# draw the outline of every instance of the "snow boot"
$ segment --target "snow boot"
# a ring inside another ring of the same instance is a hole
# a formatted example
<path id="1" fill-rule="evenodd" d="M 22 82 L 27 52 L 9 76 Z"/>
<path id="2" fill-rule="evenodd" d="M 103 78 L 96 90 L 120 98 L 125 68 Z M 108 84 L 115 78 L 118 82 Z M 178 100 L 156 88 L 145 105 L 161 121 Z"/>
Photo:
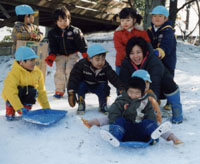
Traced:
<path id="1" fill-rule="evenodd" d="M 62 92 L 56 91 L 54 95 L 53 94 L 53 98 L 57 99 L 61 99 L 63 97 L 64 93 Z"/>
<path id="2" fill-rule="evenodd" d="M 120 145 L 120 143 L 118 139 L 116 138 L 109 132 L 107 130 L 101 129 L 100 132 L 101 137 L 106 141 L 108 142 L 115 147 L 119 147 Z"/>
<path id="3" fill-rule="evenodd" d="M 171 105 L 172 109 L 172 123 L 177 124 L 178 124 L 183 122 L 182 109 L 182 105 L 180 101 L 180 94 L 179 87 L 176 91 L 170 94 L 165 94 L 166 97 L 168 101 Z"/>
<path id="4" fill-rule="evenodd" d="M 85 102 L 83 96 L 79 96 L 78 101 L 78 107 L 77 114 L 79 115 L 83 115 L 85 112 Z"/>
<path id="5" fill-rule="evenodd" d="M 108 98 L 107 97 L 104 99 L 99 99 L 99 110 L 98 111 L 103 113 L 103 114 L 107 115 L 108 113 L 107 100 Z"/>
<path id="6" fill-rule="evenodd" d="M 6 101 L 6 115 L 5 115 L 7 120 L 10 121 L 14 120 L 15 116 L 15 110 L 14 109 L 8 101 Z"/>
<path id="7" fill-rule="evenodd" d="M 172 125 L 171 123 L 167 121 L 167 122 L 162 123 L 159 127 L 158 125 L 158 129 L 157 127 L 153 132 L 152 131 L 151 138 L 155 140 L 156 139 L 158 139 L 161 135 L 165 133 L 171 129 Z"/>
<path id="8" fill-rule="evenodd" d="M 169 104 L 168 100 L 166 104 L 163 108 L 168 111 L 172 110 L 171 105 L 172 104 Z"/>

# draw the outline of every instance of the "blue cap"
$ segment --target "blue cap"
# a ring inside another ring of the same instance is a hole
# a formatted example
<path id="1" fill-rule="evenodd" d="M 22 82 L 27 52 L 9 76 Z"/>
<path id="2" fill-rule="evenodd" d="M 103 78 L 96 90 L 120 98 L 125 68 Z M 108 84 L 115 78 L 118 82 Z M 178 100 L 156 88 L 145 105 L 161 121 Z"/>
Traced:
<path id="1" fill-rule="evenodd" d="M 160 5 L 160 6 L 155 7 L 152 11 L 151 14 L 156 14 L 165 15 L 163 16 L 168 17 L 169 16 L 169 12 L 165 7 Z"/>
<path id="2" fill-rule="evenodd" d="M 15 7 L 15 11 L 17 16 L 20 15 L 25 15 L 34 14 L 35 16 L 39 13 L 34 11 L 33 11 L 32 7 L 28 5 L 24 5 L 26 4 L 22 5 L 19 5 Z"/>
<path id="3" fill-rule="evenodd" d="M 108 51 L 100 44 L 95 44 L 91 45 L 88 49 L 87 52 L 89 56 L 89 58 L 91 58 L 99 54 L 103 53 L 107 53 Z"/>
<path id="4" fill-rule="evenodd" d="M 147 81 L 151 83 L 153 81 L 151 81 L 149 73 L 145 70 L 141 69 L 138 70 L 134 72 L 133 73 L 131 77 L 137 77 L 143 79 L 145 81 Z"/>
<path id="5" fill-rule="evenodd" d="M 22 46 L 18 48 L 15 53 L 15 59 L 18 61 L 31 59 L 38 58 L 38 57 L 34 51 L 30 48 L 25 46 Z"/>

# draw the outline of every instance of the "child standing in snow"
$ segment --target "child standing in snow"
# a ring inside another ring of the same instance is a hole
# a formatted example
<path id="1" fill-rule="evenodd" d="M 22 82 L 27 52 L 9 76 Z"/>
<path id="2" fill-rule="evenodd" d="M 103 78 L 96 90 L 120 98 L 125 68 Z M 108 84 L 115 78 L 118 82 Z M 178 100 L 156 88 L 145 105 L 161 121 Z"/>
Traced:
<path id="1" fill-rule="evenodd" d="M 125 50 L 126 44 L 131 37 L 138 36 L 142 37 L 148 42 L 150 42 L 150 40 L 147 33 L 142 27 L 140 24 L 141 24 L 142 17 L 135 9 L 131 8 L 124 8 L 120 11 L 119 15 L 120 21 L 120 26 L 115 30 L 113 39 L 114 41 L 114 46 L 116 50 L 116 59 L 115 63 L 116 67 L 116 73 L 119 75 L 121 64 L 123 60 L 126 55 L 126 51 Z"/>
<path id="2" fill-rule="evenodd" d="M 50 67 L 51 67 L 55 59 L 56 65 L 56 72 L 54 76 L 55 90 L 54 98 L 62 98 L 65 92 L 65 89 L 67 84 L 69 80 L 69 77 L 71 70 L 76 62 L 80 59 L 79 58 L 78 52 L 81 52 L 83 57 L 87 57 L 87 43 L 80 29 L 71 25 L 70 24 L 71 20 L 71 16 L 69 11 L 67 8 L 63 7 L 58 9 L 54 12 L 54 18 L 57 26 L 48 33 L 49 47 L 50 48 L 49 55 L 45 60 Z"/>
<path id="3" fill-rule="evenodd" d="M 77 101 L 76 98 L 76 92 L 78 95 L 78 107 L 77 114 L 84 114 L 85 110 L 85 94 L 90 92 L 95 94 L 98 96 L 99 102 L 99 111 L 106 113 L 107 111 L 107 97 L 109 96 L 110 92 L 110 88 L 108 84 L 108 81 L 116 87 L 120 92 L 123 88 L 123 87 L 116 73 L 112 69 L 112 68 L 106 60 L 106 55 L 107 51 L 106 50 L 102 45 L 98 44 L 93 44 L 93 45 L 89 47 L 87 52 L 89 56 L 89 59 L 85 58 L 76 63 L 72 70 L 70 74 L 68 88 L 68 100 L 71 107 L 74 107 Z"/>
<path id="4" fill-rule="evenodd" d="M 13 47 L 13 54 L 14 54 L 16 50 L 16 46 L 17 40 L 35 41 L 41 41 L 43 37 L 43 34 L 42 34 L 37 26 L 33 24 L 34 20 L 34 16 L 37 16 L 38 14 L 37 12 L 33 11 L 33 9 L 28 5 L 20 5 L 16 6 L 15 10 L 18 20 L 15 24 L 13 28 L 12 34 L 12 38 L 14 42 Z"/>
<path id="5" fill-rule="evenodd" d="M 6 118 L 9 120 L 13 120 L 15 116 L 16 111 L 20 114 L 28 112 L 32 107 L 32 106 L 36 101 L 36 97 L 43 109 L 50 108 L 44 85 L 44 80 L 43 75 L 39 68 L 35 67 L 35 59 L 38 58 L 38 57 L 32 49 L 28 47 L 22 46 L 16 50 L 14 63 L 11 70 L 8 74 L 8 75 L 4 81 L 4 86 L 2 92 L 2 96 L 3 98 L 6 102 Z"/>
<path id="6" fill-rule="evenodd" d="M 171 123 L 167 122 L 163 124 L 158 127 L 155 114 L 153 109 L 151 103 L 148 98 L 148 94 L 145 94 L 145 81 L 140 78 L 135 77 L 130 79 L 128 84 L 127 91 L 122 93 L 122 95 L 118 97 L 108 110 L 109 114 L 108 117 L 110 126 L 109 127 L 109 132 L 105 130 L 101 130 L 101 134 L 103 138 L 109 142 L 114 146 L 119 146 L 120 142 L 131 141 L 140 141 L 147 142 L 152 139 L 154 140 L 160 137 L 160 136 L 171 128 Z"/>
<path id="7" fill-rule="evenodd" d="M 172 26 L 172 24 L 170 20 L 168 20 L 169 13 L 167 9 L 163 6 L 158 6 L 153 9 L 151 14 L 152 14 L 151 18 L 152 22 L 150 27 L 149 27 L 147 31 L 151 41 L 152 45 L 154 49 L 154 53 L 162 62 L 169 71 L 172 76 L 174 77 L 176 64 L 176 39 L 174 34 L 174 30 Z M 164 107 L 164 109 L 171 110 L 171 107 L 168 101 L 167 103 Z"/>
<path id="8" fill-rule="evenodd" d="M 137 77 L 143 79 L 145 82 L 145 93 L 149 93 L 149 97 L 148 98 L 149 100 L 152 104 L 154 110 L 156 114 L 157 121 L 160 125 L 162 121 L 162 119 L 160 109 L 158 104 L 156 100 L 152 90 L 149 88 L 151 81 L 149 73 L 146 71 L 141 69 L 136 71 L 132 74 L 132 77 Z M 107 125 L 109 122 L 108 117 L 104 116 L 106 117 L 95 118 L 91 120 L 86 120 L 82 119 L 83 123 L 89 128 L 94 125 L 99 126 Z M 175 136 L 172 132 L 168 131 L 167 132 L 161 135 L 161 137 L 168 141 L 173 141 L 174 145 L 183 144 L 183 142 Z"/>

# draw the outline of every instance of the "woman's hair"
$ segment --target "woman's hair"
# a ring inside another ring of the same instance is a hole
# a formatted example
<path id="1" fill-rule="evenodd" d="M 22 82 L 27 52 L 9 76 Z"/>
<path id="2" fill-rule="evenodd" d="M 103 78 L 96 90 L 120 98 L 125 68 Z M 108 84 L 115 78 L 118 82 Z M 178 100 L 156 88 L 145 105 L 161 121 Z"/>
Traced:
<path id="1" fill-rule="evenodd" d="M 139 45 L 137 46 L 141 47 L 143 54 L 143 56 L 146 56 L 147 53 L 149 48 L 148 44 L 145 39 L 144 39 L 141 37 L 131 37 L 133 38 L 129 39 L 126 45 L 126 54 L 129 59 L 130 52 L 131 53 L 132 49 L 135 45 Z"/>
<path id="2" fill-rule="evenodd" d="M 53 16 L 55 22 L 57 22 L 57 21 L 59 18 L 60 17 L 64 19 L 66 17 L 68 17 L 71 22 L 71 15 L 69 11 L 66 7 L 60 7 L 62 8 L 57 8 L 54 13 Z"/>
<path id="3" fill-rule="evenodd" d="M 132 8 L 124 8 L 120 11 L 119 15 L 120 19 L 125 19 L 129 17 L 134 18 L 132 19 L 136 19 L 136 23 L 140 24 L 142 19 L 143 19 L 141 15 L 139 14 L 138 13 L 136 9 Z"/>

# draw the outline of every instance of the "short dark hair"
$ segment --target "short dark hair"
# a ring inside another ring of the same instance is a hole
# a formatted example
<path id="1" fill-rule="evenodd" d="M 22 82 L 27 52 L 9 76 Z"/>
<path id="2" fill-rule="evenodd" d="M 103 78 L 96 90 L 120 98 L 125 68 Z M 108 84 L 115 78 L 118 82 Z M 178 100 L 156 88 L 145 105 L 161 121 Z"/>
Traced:
<path id="1" fill-rule="evenodd" d="M 140 48 L 141 46 L 141 48 L 143 52 L 143 57 L 146 56 L 147 52 L 148 52 L 148 48 L 149 48 L 148 44 L 145 39 L 144 39 L 141 37 L 133 37 L 129 39 L 126 45 L 126 56 L 129 58 L 132 48 L 136 45 L 138 45 Z"/>
<path id="2" fill-rule="evenodd" d="M 128 8 L 124 8 L 120 11 L 119 15 L 120 19 L 125 19 L 129 17 L 134 18 L 132 19 L 136 19 L 136 21 L 139 25 L 140 24 L 142 19 L 143 19 L 141 15 L 137 12 L 137 10 L 133 8 L 130 8 L 126 7 Z"/>
<path id="3" fill-rule="evenodd" d="M 128 84 L 127 91 L 130 87 L 131 88 L 139 89 L 141 91 L 142 97 L 145 93 L 145 89 L 146 85 L 144 80 L 140 78 L 136 77 L 133 77 L 129 79 Z"/>
<path id="4" fill-rule="evenodd" d="M 66 17 L 68 17 L 71 23 L 71 15 L 68 9 L 64 6 L 65 7 L 58 8 L 56 9 L 53 15 L 54 20 L 56 23 L 59 18 L 60 17 L 64 19 Z"/>
<path id="5" fill-rule="evenodd" d="M 17 21 L 22 22 L 24 22 L 24 19 L 26 15 L 17 15 Z"/>

